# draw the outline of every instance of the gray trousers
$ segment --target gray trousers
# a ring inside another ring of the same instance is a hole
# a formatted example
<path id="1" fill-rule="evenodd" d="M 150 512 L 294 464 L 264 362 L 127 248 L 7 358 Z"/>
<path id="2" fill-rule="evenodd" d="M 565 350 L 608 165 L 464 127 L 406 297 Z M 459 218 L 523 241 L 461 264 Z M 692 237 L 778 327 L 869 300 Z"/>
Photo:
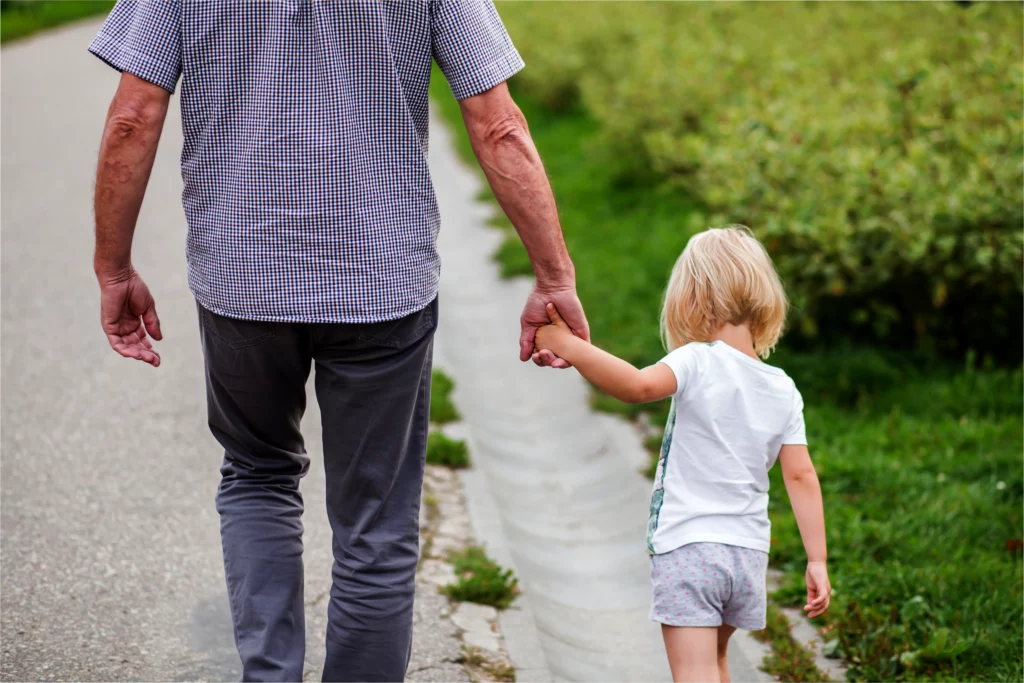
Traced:
<path id="1" fill-rule="evenodd" d="M 322 414 L 328 517 L 333 533 L 333 563 L 324 681 L 403 681 L 410 656 L 415 571 L 418 559 L 418 520 L 428 424 L 432 348 L 437 318 L 437 300 L 422 310 L 398 320 L 371 324 L 308 324 L 247 321 L 222 317 L 198 306 L 205 363 L 210 430 L 225 450 L 217 499 L 228 592 L 243 681 L 301 681 L 305 650 L 300 479 L 310 467 L 299 425 L 306 403 L 305 385 L 312 364 L 315 368 L 315 390 Z"/>

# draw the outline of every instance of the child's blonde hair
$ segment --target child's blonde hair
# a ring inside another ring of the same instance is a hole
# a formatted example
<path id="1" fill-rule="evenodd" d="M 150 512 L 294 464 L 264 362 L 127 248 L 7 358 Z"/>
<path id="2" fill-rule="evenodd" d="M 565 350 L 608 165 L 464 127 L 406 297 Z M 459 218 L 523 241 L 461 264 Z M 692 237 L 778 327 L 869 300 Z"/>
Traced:
<path id="1" fill-rule="evenodd" d="M 712 228 L 692 236 L 674 267 L 666 290 L 661 322 L 662 338 L 667 348 L 674 349 L 692 341 L 709 341 L 723 324 L 748 324 L 752 333 L 755 353 L 767 359 L 783 331 L 787 308 L 785 292 L 768 253 L 747 226 L 733 225 L 724 228 Z"/>

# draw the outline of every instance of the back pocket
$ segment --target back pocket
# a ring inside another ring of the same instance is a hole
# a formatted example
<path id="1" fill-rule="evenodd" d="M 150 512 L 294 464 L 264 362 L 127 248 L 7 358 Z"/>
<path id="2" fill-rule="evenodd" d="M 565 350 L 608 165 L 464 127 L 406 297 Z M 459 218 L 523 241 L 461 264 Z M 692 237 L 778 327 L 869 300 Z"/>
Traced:
<path id="1" fill-rule="evenodd" d="M 231 318 L 219 315 L 201 307 L 205 329 L 214 338 L 234 349 L 239 349 L 254 346 L 275 337 L 276 333 L 276 323 L 265 321 L 256 321 Z"/>
<path id="2" fill-rule="evenodd" d="M 395 320 L 364 324 L 360 327 L 359 340 L 375 345 L 398 349 L 403 348 L 419 340 L 434 329 L 437 309 L 437 298 L 421 310 Z"/>

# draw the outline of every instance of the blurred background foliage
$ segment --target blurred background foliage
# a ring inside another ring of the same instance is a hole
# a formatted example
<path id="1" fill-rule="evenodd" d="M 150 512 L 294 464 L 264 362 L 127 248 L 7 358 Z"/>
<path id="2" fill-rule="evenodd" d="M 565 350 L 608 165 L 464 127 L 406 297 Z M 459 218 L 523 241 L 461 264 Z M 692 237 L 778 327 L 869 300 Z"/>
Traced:
<path id="1" fill-rule="evenodd" d="M 0 43 L 28 36 L 41 30 L 84 18 L 108 13 L 114 4 L 114 0 L 0 0 Z"/>
<path id="2" fill-rule="evenodd" d="M 1021 99 L 1024 71 L 1019 4 L 985 3 L 965 9 L 952 3 L 607 3 L 543 3 L 502 6 L 503 17 L 529 65 L 515 85 L 550 110 L 582 109 L 600 128 L 593 142 L 617 187 L 680 188 L 701 205 L 702 216 L 687 228 L 734 222 L 750 224 L 772 254 L 793 299 L 791 345 L 808 346 L 819 340 L 863 340 L 960 356 L 969 348 L 1010 361 L 1020 358 L 1024 193 Z"/>

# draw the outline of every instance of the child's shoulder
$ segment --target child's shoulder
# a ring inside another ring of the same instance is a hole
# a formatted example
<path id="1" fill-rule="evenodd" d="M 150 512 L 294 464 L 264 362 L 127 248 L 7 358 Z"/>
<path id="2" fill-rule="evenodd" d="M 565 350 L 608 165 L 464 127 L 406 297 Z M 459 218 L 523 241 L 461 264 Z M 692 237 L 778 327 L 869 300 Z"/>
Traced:
<path id="1" fill-rule="evenodd" d="M 683 357 L 692 356 L 696 357 L 705 356 L 712 352 L 717 342 L 708 342 L 692 341 L 669 351 L 667 357 Z"/>
<path id="2" fill-rule="evenodd" d="M 665 363 L 671 366 L 682 366 L 695 367 L 704 365 L 713 352 L 714 343 L 692 341 L 674 349 L 670 350 L 661 362 Z"/>

